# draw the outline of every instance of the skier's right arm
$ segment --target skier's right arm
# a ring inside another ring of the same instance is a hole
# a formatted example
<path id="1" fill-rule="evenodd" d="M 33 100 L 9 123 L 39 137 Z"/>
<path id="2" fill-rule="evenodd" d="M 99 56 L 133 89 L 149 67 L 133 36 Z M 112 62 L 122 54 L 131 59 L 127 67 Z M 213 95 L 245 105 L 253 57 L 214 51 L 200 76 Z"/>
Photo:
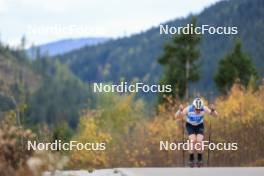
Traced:
<path id="1" fill-rule="evenodd" d="M 175 114 L 175 119 L 177 119 L 181 118 L 185 115 L 187 114 L 188 108 L 189 107 L 183 108 L 182 104 L 181 106 L 180 104 L 179 109 Z"/>

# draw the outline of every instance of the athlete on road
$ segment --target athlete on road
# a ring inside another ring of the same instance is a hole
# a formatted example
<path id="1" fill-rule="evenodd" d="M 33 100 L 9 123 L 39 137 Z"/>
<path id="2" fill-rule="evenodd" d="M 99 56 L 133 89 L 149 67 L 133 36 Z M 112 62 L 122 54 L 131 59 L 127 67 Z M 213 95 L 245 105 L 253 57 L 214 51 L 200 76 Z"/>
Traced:
<path id="1" fill-rule="evenodd" d="M 185 108 L 181 105 L 175 115 L 176 118 L 183 118 L 183 116 L 186 116 L 186 129 L 189 137 L 189 141 L 191 142 L 193 146 L 197 143 L 203 144 L 202 143 L 204 136 L 204 122 L 203 124 L 205 112 L 206 113 L 208 113 L 214 116 L 218 116 L 218 114 L 215 110 L 213 104 L 209 109 L 206 105 L 205 107 L 204 104 L 201 98 L 195 98 L 192 104 L 193 105 L 190 105 Z M 190 167 L 194 167 L 195 165 L 194 151 L 193 150 L 189 150 L 189 163 Z M 202 162 L 202 150 L 201 148 L 197 150 L 198 156 L 196 166 L 201 167 L 203 163 Z"/>

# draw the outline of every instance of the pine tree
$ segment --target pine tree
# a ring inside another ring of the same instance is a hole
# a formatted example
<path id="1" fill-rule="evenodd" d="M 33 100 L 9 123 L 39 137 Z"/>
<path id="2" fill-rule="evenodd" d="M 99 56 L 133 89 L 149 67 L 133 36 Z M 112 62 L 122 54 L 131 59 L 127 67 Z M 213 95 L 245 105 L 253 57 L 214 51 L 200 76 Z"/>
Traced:
<path id="1" fill-rule="evenodd" d="M 164 47 L 164 52 L 163 56 L 159 58 L 158 62 L 163 66 L 164 70 L 164 77 L 160 80 L 160 84 L 164 85 L 167 84 L 172 85 L 172 92 L 166 93 L 166 95 L 170 95 L 173 97 L 188 98 L 188 83 L 200 80 L 199 79 L 199 73 L 197 64 L 200 54 L 199 50 L 197 49 L 197 45 L 199 44 L 201 39 L 200 35 L 191 32 L 196 26 L 196 18 L 192 18 L 191 23 L 188 34 L 183 34 L 175 35 L 171 43 L 166 44 Z M 163 95 L 165 94 L 161 94 L 159 98 L 160 102 L 164 102 Z"/>
<path id="2" fill-rule="evenodd" d="M 220 93 L 225 94 L 227 93 L 235 82 L 237 80 L 238 80 L 246 87 L 248 84 L 251 79 L 252 81 L 252 76 L 256 81 L 258 77 L 257 71 L 255 67 L 252 62 L 252 60 L 247 54 L 242 51 L 242 45 L 240 41 L 237 41 L 235 46 L 232 52 L 228 54 L 222 59 L 220 60 L 219 64 L 219 68 L 214 78 L 215 83 Z"/>

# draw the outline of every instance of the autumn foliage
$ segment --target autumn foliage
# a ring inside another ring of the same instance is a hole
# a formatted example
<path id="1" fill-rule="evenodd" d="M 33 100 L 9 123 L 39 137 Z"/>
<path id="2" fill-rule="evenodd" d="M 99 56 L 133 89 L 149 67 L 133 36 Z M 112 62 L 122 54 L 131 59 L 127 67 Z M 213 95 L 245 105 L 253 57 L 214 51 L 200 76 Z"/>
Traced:
<path id="1" fill-rule="evenodd" d="M 79 126 L 79 130 L 74 139 L 82 141 L 86 140 L 97 141 L 107 141 L 107 147 L 106 151 L 100 153 L 84 151 L 72 152 L 72 163 L 71 167 L 96 168 L 113 167 L 149 167 L 182 166 L 187 160 L 187 152 L 177 151 L 159 151 L 159 141 L 179 142 L 188 140 L 181 120 L 176 121 L 172 118 L 179 104 L 184 102 L 175 101 L 169 98 L 166 104 L 158 108 L 158 112 L 156 116 L 148 118 L 143 117 L 144 104 L 140 101 L 134 101 L 133 95 L 123 95 L 121 96 L 108 96 L 106 102 L 99 108 L 95 110 L 87 110 L 82 117 Z M 227 96 L 216 98 L 214 103 L 219 114 L 218 118 L 207 116 L 205 118 L 206 131 L 205 132 L 205 140 L 208 140 L 208 134 L 211 133 L 211 142 L 234 142 L 238 143 L 238 151 L 210 151 L 210 166 L 246 166 L 263 165 L 264 151 L 263 152 L 264 141 L 262 137 L 264 134 L 264 117 L 263 119 L 264 109 L 263 103 L 264 95 L 264 87 L 261 85 L 257 91 L 252 87 L 245 88 L 239 84 L 235 84 Z M 206 164 L 208 151 L 204 151 Z M 211 129 L 208 128 L 211 123 Z"/>
<path id="2" fill-rule="evenodd" d="M 84 109 L 81 113 L 81 117 L 77 129 L 70 140 L 74 140 L 82 143 L 89 142 L 106 142 L 106 150 L 100 151 L 75 150 L 67 152 L 61 152 L 61 154 L 66 155 L 68 159 L 67 169 L 87 169 L 125 167 L 179 167 L 185 165 L 188 158 L 187 151 L 177 150 L 173 151 L 167 150 L 160 151 L 160 141 L 181 142 L 188 140 L 184 126 L 184 122 L 180 119 L 176 121 L 173 117 L 180 104 L 187 105 L 187 102 L 182 102 L 168 97 L 166 103 L 158 107 L 156 114 L 147 116 L 145 112 L 146 102 L 139 99 L 135 99 L 134 95 L 105 95 L 101 100 L 96 109 Z M 210 158 L 209 166 L 264 166 L 263 138 L 264 134 L 264 108 L 263 104 L 264 94 L 264 85 L 257 88 L 254 86 L 244 87 L 239 84 L 235 84 L 227 95 L 215 98 L 214 103 L 220 117 L 215 118 L 207 115 L 205 118 L 205 140 L 207 140 L 210 132 L 212 142 L 216 143 L 221 142 L 227 142 L 238 143 L 238 151 L 210 151 Z M 29 139 L 34 134 L 27 130 L 18 128 L 11 124 L 3 123 L 1 127 L 0 136 L 1 137 L 0 146 L 1 157 L 0 170 L 5 175 L 11 174 L 16 175 L 39 175 L 44 170 L 53 170 L 62 168 L 61 163 L 67 163 L 58 156 L 59 152 L 49 153 L 29 152 L 20 147 L 19 143 Z M 208 159 L 208 150 L 204 151 L 204 160 L 206 166 Z M 12 112 L 9 116 L 16 116 Z M 207 96 L 202 98 L 206 100 Z"/>
<path id="3" fill-rule="evenodd" d="M 52 172 L 58 169 L 62 169 L 67 162 L 67 158 L 61 156 L 57 153 L 53 153 L 48 151 L 38 151 L 28 150 L 26 144 L 28 140 L 36 140 L 36 135 L 32 131 L 16 125 L 15 121 L 16 115 L 15 111 L 10 111 L 5 114 L 5 118 L 1 121 L 0 126 L 0 175 L 3 176 L 41 176 L 44 171 L 50 171 Z"/>

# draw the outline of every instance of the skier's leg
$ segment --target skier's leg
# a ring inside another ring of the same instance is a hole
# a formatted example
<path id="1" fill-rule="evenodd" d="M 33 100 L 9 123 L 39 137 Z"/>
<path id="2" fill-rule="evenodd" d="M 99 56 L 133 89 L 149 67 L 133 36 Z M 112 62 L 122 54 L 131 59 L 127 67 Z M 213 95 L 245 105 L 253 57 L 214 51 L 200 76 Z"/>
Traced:
<path id="1" fill-rule="evenodd" d="M 203 134 L 197 134 L 197 138 L 196 143 L 198 144 L 197 147 L 197 151 L 198 155 L 197 160 L 197 166 L 200 167 L 202 166 L 203 162 L 202 163 L 203 157 L 202 159 L 203 154 L 202 156 L 203 152 L 202 147 L 202 142 L 204 138 Z"/>
<path id="2" fill-rule="evenodd" d="M 189 150 L 189 163 L 190 167 L 194 167 L 194 151 L 191 147 Z M 196 135 L 195 134 L 191 134 L 190 136 L 189 134 L 189 141 L 191 145 L 191 146 L 195 146 L 194 145 L 196 141 Z"/>

